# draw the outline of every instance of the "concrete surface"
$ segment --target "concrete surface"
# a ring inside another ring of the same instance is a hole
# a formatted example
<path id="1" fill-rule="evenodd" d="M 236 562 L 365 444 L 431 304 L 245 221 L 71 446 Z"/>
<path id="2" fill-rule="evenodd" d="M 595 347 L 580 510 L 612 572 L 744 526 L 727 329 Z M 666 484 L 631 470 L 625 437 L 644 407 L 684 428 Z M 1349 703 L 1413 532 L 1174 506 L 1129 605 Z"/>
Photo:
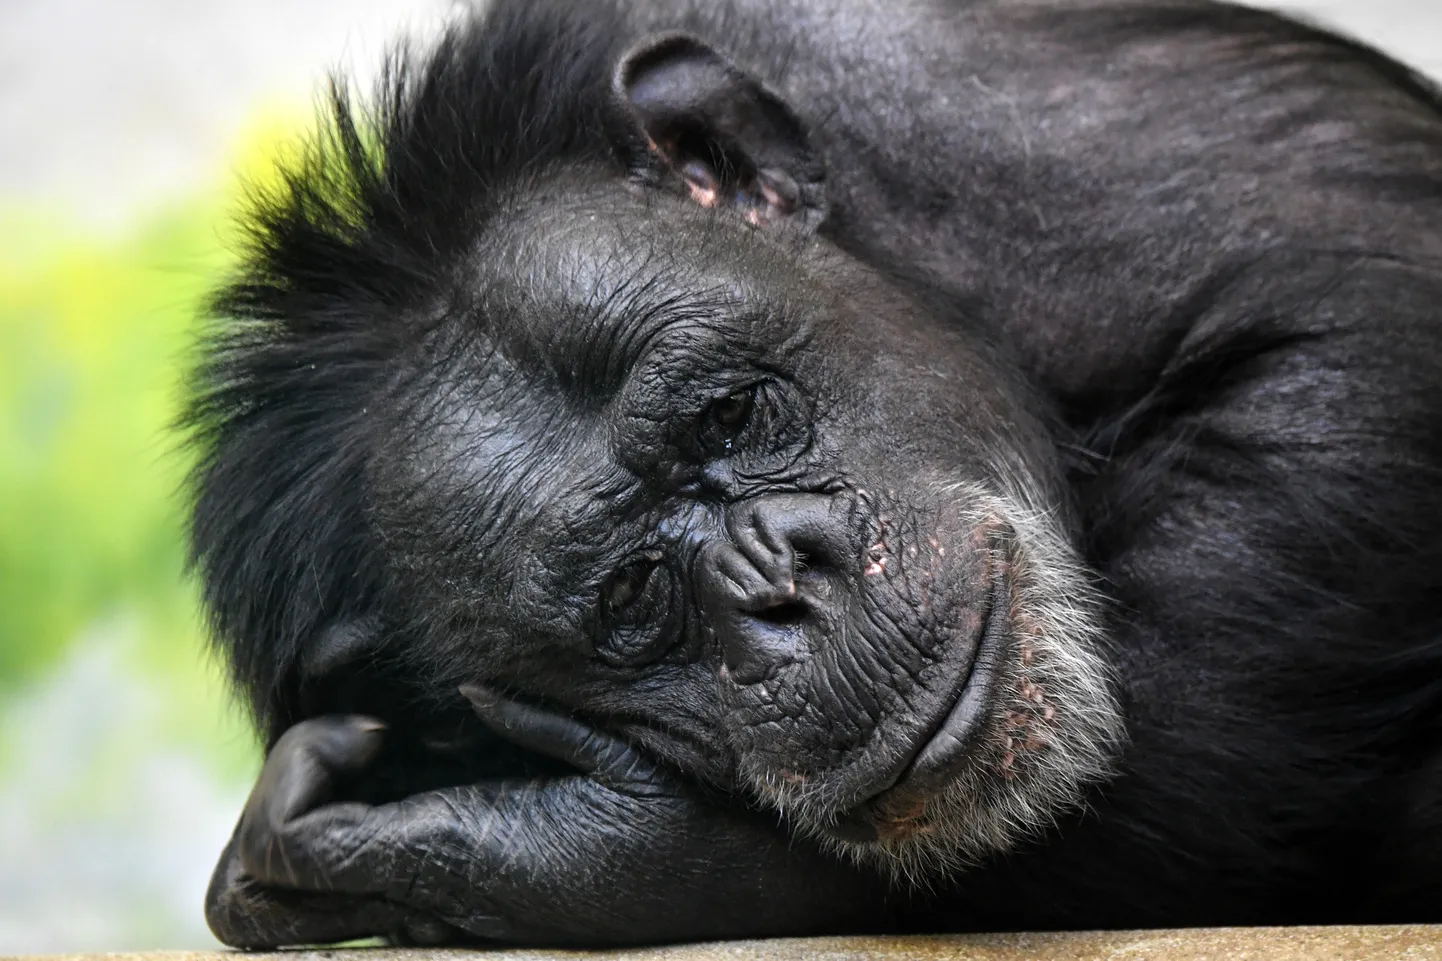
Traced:
<path id="1" fill-rule="evenodd" d="M 1442 958 L 1442 926 L 1405 926 L 1361 927 L 1237 928 L 1156 931 L 942 936 L 891 938 L 832 938 L 726 942 L 611 952 L 553 952 L 531 951 L 489 952 L 419 949 L 374 949 L 295 951 L 270 955 L 209 952 L 51 956 L 45 961 L 233 961 L 363 961 L 553 961 L 560 959 L 651 961 L 860 961 L 876 958 L 892 961 L 1227 961 L 1416 961 Z"/>

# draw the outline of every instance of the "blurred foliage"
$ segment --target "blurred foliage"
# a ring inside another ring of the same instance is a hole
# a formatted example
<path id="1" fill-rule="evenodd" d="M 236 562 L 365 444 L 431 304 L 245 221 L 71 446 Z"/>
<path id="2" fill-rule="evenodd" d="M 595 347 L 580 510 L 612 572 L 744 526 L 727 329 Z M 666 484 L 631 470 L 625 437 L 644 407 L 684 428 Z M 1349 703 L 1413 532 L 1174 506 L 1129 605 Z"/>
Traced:
<path id="1" fill-rule="evenodd" d="M 107 623 L 125 624 L 127 666 L 156 681 L 168 701 L 164 711 L 170 744 L 204 747 L 224 769 L 251 771 L 254 749 L 237 712 L 230 709 L 216 666 L 207 656 L 195 585 L 185 574 L 185 476 L 192 459 L 174 428 L 204 298 L 234 264 L 236 236 L 229 224 L 243 193 L 239 185 L 264 186 L 296 125 L 273 117 L 252 127 L 239 154 L 239 176 L 109 236 L 56 221 L 53 215 L 0 199 L 0 707 L 17 696 L 24 684 L 59 662 L 86 631 Z"/>
<path id="2" fill-rule="evenodd" d="M 0 468 L 0 658 L 0 679 L 11 684 L 56 659 L 87 624 L 122 610 L 142 617 L 186 644 L 156 644 L 157 651 L 177 651 L 196 638 L 192 592 L 180 580 L 183 556 L 179 494 L 186 460 L 167 431 L 179 404 L 177 375 L 199 296 L 224 263 L 207 216 L 188 211 L 164 218 L 134 237 L 103 244 L 68 236 L 47 223 L 13 217 L 0 225 Z"/>

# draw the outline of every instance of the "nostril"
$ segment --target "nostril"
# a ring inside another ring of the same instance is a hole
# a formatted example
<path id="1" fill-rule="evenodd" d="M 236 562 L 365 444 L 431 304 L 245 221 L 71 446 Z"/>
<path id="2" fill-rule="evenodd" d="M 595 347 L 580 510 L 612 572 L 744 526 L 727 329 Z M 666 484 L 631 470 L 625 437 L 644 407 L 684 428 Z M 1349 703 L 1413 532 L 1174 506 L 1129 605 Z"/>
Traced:
<path id="1" fill-rule="evenodd" d="M 807 617 L 809 612 L 806 604 L 799 601 L 789 600 L 768 606 L 758 611 L 754 612 L 752 616 L 757 620 L 775 626 L 792 626 L 802 623 Z"/>
<path id="2" fill-rule="evenodd" d="M 737 685 L 746 686 L 764 682 L 785 667 L 796 663 L 806 656 L 808 623 L 816 617 L 817 610 L 803 599 L 792 597 L 777 598 L 773 595 L 770 603 L 761 602 L 752 607 L 733 610 L 717 624 L 725 677 Z"/>

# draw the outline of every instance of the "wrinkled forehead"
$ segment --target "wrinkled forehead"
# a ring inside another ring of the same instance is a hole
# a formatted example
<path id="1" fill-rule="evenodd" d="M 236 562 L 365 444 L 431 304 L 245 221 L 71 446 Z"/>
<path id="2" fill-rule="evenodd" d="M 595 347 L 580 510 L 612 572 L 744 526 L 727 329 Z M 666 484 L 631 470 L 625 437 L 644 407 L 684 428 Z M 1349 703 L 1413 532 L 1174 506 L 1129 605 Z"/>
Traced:
<path id="1" fill-rule="evenodd" d="M 744 333 L 734 329 L 806 299 L 807 282 L 798 249 L 762 236 L 742 224 L 670 198 L 636 193 L 619 184 L 521 202 L 514 213 L 486 235 L 478 250 L 477 268 L 486 294 L 480 320 L 498 348 L 517 366 L 542 379 L 552 377 L 558 390 L 602 398 L 616 390 L 660 339 L 707 331 Z"/>

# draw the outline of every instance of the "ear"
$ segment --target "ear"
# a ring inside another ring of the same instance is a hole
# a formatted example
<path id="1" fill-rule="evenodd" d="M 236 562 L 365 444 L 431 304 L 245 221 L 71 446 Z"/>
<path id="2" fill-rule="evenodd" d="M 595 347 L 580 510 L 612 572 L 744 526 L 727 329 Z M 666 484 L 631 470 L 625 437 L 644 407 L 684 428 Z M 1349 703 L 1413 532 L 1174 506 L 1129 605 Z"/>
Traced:
<path id="1" fill-rule="evenodd" d="M 804 125 L 782 98 L 703 42 L 689 35 L 672 33 L 647 38 L 622 56 L 614 75 L 613 88 L 646 144 L 647 155 L 632 167 L 647 179 L 681 184 L 695 201 L 707 207 L 731 207 L 757 227 L 790 222 L 813 230 L 825 218 L 824 167 L 810 145 Z"/>
<path id="2" fill-rule="evenodd" d="M 379 622 L 370 616 L 334 622 L 323 628 L 303 652 L 301 659 L 301 672 L 305 681 L 310 682 L 328 680 L 345 668 L 351 667 L 363 659 L 374 656 L 381 647 L 383 636 Z"/>

